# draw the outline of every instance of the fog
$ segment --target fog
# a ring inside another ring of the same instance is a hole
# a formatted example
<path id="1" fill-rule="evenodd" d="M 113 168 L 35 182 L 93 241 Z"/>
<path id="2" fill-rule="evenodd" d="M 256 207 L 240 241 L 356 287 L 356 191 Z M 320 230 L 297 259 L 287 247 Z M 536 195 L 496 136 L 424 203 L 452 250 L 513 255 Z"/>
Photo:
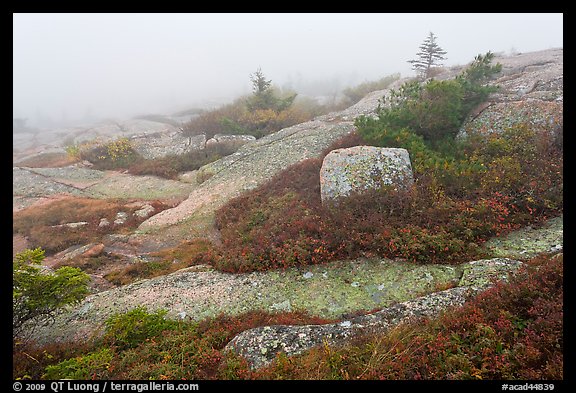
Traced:
<path id="1" fill-rule="evenodd" d="M 145 114 L 168 114 L 195 107 L 212 107 L 228 102 L 251 91 L 250 75 L 259 68 L 278 87 L 294 89 L 298 93 L 312 95 L 333 94 L 343 88 L 398 72 L 403 76 L 416 75 L 407 61 L 415 58 L 419 46 L 431 31 L 436 35 L 438 44 L 447 52 L 445 66 L 466 64 L 479 53 L 492 52 L 516 53 L 563 47 L 563 15 L 558 13 L 532 14 L 368 14 L 356 13 L 322 14 L 318 13 L 268 14 L 153 14 L 45 14 L 13 13 L 13 117 L 25 119 L 28 125 L 38 127 L 88 122 L 104 118 L 125 118 Z"/>

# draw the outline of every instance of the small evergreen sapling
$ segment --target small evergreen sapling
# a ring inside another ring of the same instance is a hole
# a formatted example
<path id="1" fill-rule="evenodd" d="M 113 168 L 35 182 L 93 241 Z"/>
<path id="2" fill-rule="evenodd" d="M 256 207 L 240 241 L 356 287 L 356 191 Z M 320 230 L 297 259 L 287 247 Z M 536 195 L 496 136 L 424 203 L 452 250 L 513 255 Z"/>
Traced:
<path id="1" fill-rule="evenodd" d="M 441 66 L 441 61 L 446 59 L 445 56 L 447 52 L 442 49 L 436 42 L 436 37 L 431 31 L 427 38 L 420 46 L 420 52 L 417 53 L 418 59 L 410 60 L 407 62 L 412 64 L 414 70 L 418 72 L 420 78 L 423 80 L 427 79 L 432 76 L 431 74 L 433 67 Z"/>

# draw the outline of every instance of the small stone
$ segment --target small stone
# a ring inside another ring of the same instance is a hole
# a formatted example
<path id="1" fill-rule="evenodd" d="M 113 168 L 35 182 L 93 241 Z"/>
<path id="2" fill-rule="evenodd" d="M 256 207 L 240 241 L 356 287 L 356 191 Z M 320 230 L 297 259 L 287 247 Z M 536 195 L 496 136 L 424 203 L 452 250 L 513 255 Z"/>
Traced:
<path id="1" fill-rule="evenodd" d="M 285 300 L 285 301 L 278 303 L 274 303 L 270 308 L 276 311 L 283 311 L 288 312 L 292 311 L 292 309 L 291 304 L 289 300 Z"/>
<path id="2" fill-rule="evenodd" d="M 76 228 L 87 225 L 89 223 L 87 222 L 76 222 L 72 223 L 69 223 L 58 225 L 51 226 L 54 228 L 61 227 Z"/>
<path id="3" fill-rule="evenodd" d="M 125 223 L 127 218 L 128 218 L 128 214 L 125 212 L 118 212 L 116 215 L 116 219 L 114 220 L 114 224 L 119 225 L 121 225 Z"/>
<path id="4" fill-rule="evenodd" d="M 102 218 L 100 221 L 100 222 L 98 226 L 101 227 L 105 227 L 110 225 L 110 223 L 106 218 Z"/>
<path id="5" fill-rule="evenodd" d="M 82 254 L 83 257 L 96 257 L 102 254 L 103 251 L 105 247 L 103 243 L 99 243 L 90 248 L 83 253 Z"/>
<path id="6" fill-rule="evenodd" d="M 134 216 L 136 216 L 142 218 L 146 218 L 150 216 L 150 214 L 154 212 L 155 211 L 154 207 L 148 204 L 145 204 L 142 208 L 134 212 Z"/>

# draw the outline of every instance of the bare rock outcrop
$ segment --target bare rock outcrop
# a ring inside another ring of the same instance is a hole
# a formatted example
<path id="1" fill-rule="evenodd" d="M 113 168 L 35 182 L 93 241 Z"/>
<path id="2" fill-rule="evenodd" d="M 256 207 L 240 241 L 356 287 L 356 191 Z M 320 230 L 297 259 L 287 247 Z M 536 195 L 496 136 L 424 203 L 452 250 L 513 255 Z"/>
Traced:
<path id="1" fill-rule="evenodd" d="M 184 199 L 189 194 L 194 185 L 174 180 L 163 179 L 153 176 L 137 176 L 116 172 L 107 172 L 86 168 L 81 165 L 74 165 L 60 168 L 35 168 L 13 167 L 13 210 L 17 211 L 28 207 L 40 201 L 45 201 L 63 196 L 73 196 L 105 199 L 106 198 L 121 198 L 128 199 L 132 198 L 144 200 L 167 199 L 173 198 L 178 199 Z"/>
<path id="2" fill-rule="evenodd" d="M 199 150 L 204 148 L 206 143 L 206 139 L 205 135 L 200 135 L 189 138 L 184 136 L 177 130 L 165 130 L 162 132 L 137 134 L 130 137 L 130 143 L 134 150 L 143 157 L 147 159 L 152 159 L 161 158 L 170 155 L 179 155 L 187 153 L 194 150 Z"/>
<path id="3" fill-rule="evenodd" d="M 496 56 L 492 62 L 502 64 L 502 72 L 489 84 L 499 86 L 499 90 L 490 96 L 488 101 L 479 106 L 470 116 L 461 128 L 459 135 L 461 137 L 474 132 L 485 133 L 498 132 L 515 125 L 525 123 L 543 131 L 561 133 L 563 126 L 563 49 L 559 48 L 508 56 Z"/>
<path id="4" fill-rule="evenodd" d="M 37 130 L 31 138 L 28 134 L 14 134 L 13 143 L 13 161 L 17 166 L 20 161 L 47 154 L 60 153 L 65 154 L 65 146 L 80 145 L 88 142 L 94 145 L 105 144 L 121 138 L 129 138 L 134 148 L 144 156 L 150 158 L 174 153 L 186 148 L 189 143 L 188 138 L 180 137 L 178 128 L 173 125 L 159 122 L 141 119 L 132 119 L 123 121 L 105 121 L 91 125 L 61 128 Z"/>
<path id="5" fill-rule="evenodd" d="M 490 286 L 493 280 L 506 280 L 508 275 L 518 270 L 523 263 L 504 258 L 476 261 L 465 264 L 463 275 L 460 281 L 460 286 L 431 294 L 397 304 L 374 313 L 331 324 L 294 326 L 286 325 L 275 325 L 256 328 L 245 331 L 233 338 L 226 346 L 226 350 L 233 351 L 244 357 L 249 363 L 252 368 L 258 368 L 270 364 L 280 352 L 284 353 L 288 356 L 296 355 L 314 347 L 326 344 L 334 346 L 343 344 L 349 339 L 359 335 L 373 332 L 384 333 L 395 326 L 422 317 L 433 317 L 450 308 L 461 306 L 470 296 Z"/>
<path id="6" fill-rule="evenodd" d="M 251 135 L 232 135 L 216 134 L 211 138 L 206 141 L 206 146 L 216 146 L 221 145 L 226 148 L 232 150 L 236 150 L 247 143 L 255 141 L 257 139 Z"/>

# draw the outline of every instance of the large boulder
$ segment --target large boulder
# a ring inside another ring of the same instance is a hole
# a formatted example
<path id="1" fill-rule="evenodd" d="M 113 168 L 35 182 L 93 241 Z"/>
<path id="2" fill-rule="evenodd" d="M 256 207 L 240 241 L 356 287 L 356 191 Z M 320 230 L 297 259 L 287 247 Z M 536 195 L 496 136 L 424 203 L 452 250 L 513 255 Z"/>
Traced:
<path id="1" fill-rule="evenodd" d="M 389 185 L 399 188 L 409 188 L 414 182 L 409 154 L 406 149 L 398 148 L 382 148 L 370 146 L 357 146 L 355 147 L 332 150 L 324 159 L 320 173 L 321 197 L 323 202 L 336 199 L 348 195 L 352 192 L 360 192 L 364 190 L 378 188 L 384 185 Z"/>

